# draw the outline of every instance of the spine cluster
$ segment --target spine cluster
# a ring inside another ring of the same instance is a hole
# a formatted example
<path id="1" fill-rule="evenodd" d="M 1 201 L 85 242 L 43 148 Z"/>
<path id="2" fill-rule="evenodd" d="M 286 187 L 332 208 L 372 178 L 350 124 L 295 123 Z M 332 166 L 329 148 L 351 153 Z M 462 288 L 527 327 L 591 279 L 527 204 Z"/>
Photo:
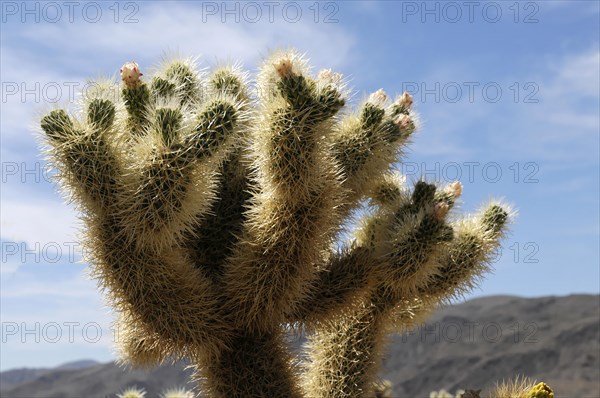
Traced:
<path id="1" fill-rule="evenodd" d="M 345 110 L 349 92 L 341 76 L 327 69 L 313 76 L 305 60 L 295 51 L 276 53 L 261 65 L 254 92 L 247 74 L 229 66 L 202 74 L 190 60 L 172 60 L 147 78 L 133 61 L 122 66 L 120 86 L 110 81 L 84 98 L 84 104 L 76 114 L 54 109 L 40 121 L 47 140 L 49 157 L 59 171 L 60 182 L 78 205 L 86 226 L 85 240 L 95 276 L 119 315 L 119 348 L 123 362 L 150 367 L 167 360 L 188 357 L 196 367 L 200 389 L 212 397 L 375 397 L 377 375 L 387 333 L 409 327 L 441 303 L 469 290 L 490 269 L 489 262 L 505 231 L 511 210 L 499 201 L 491 203 L 475 215 L 460 218 L 453 214 L 463 188 L 458 181 L 443 187 L 423 180 L 411 185 L 393 171 L 418 124 L 407 92 L 392 101 L 381 89 L 371 95 L 353 112 Z M 299 363 L 287 347 L 286 336 L 290 328 L 307 332 L 306 361 Z M 358 227 L 349 230 L 352 219 Z M 116 99 L 107 94 L 120 92 Z"/>

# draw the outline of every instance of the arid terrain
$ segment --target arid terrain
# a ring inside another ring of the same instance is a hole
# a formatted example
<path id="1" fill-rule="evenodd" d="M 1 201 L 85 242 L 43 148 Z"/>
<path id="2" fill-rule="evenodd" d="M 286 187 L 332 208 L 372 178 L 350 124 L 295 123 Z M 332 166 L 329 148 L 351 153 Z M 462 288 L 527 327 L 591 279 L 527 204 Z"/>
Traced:
<path id="1" fill-rule="evenodd" d="M 521 375 L 545 381 L 553 387 L 557 397 L 584 398 L 600 398 L 600 295 L 573 295 L 564 297 L 548 297 L 527 299 L 510 296 L 496 296 L 476 299 L 440 310 L 433 315 L 428 323 L 419 327 L 409 334 L 394 336 L 390 342 L 390 349 L 385 358 L 382 376 L 394 383 L 394 396 L 403 398 L 428 397 L 431 390 L 445 389 L 453 392 L 460 388 L 484 389 L 482 397 L 495 382 Z M 99 364 L 92 361 L 81 361 L 53 369 L 16 369 L 0 373 L 1 396 L 7 398 L 60 397 L 114 397 L 116 393 L 130 386 L 143 387 L 148 393 L 147 398 L 156 397 L 159 392 L 171 387 L 184 386 L 191 371 L 183 369 L 183 362 L 147 371 L 122 369 L 113 363 Z M 300 346 L 302 341 L 294 341 L 294 346 Z"/>

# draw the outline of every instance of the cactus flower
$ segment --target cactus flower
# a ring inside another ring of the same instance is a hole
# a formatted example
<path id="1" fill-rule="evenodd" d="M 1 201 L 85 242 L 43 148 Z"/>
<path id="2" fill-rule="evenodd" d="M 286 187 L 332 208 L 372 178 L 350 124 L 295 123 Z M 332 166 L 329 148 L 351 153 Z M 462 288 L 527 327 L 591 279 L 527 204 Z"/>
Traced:
<path id="1" fill-rule="evenodd" d="M 139 71 L 139 66 L 136 62 L 128 62 L 123 65 L 120 70 L 121 80 L 129 87 L 134 87 L 138 85 L 140 78 L 143 74 Z"/>

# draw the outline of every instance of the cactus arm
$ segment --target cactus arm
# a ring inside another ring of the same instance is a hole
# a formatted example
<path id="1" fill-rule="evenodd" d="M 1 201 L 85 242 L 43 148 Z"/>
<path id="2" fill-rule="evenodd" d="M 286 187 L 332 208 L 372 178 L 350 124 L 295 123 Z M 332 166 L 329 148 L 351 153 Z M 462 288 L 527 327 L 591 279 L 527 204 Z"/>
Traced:
<path id="1" fill-rule="evenodd" d="M 234 249 L 243 230 L 243 226 L 246 220 L 246 208 L 251 197 L 248 169 L 244 159 L 244 151 L 240 148 L 236 148 L 223 162 L 219 169 L 215 199 L 212 203 L 209 211 L 204 215 L 199 216 L 191 231 L 186 234 L 185 245 L 191 254 L 191 258 L 196 268 L 204 270 L 216 283 L 222 278 L 224 265 L 228 257 L 232 255 Z"/>
<path id="2" fill-rule="evenodd" d="M 237 103 L 226 99 L 216 99 L 203 104 L 189 129 L 182 129 L 182 112 L 175 108 L 160 108 L 156 110 L 154 125 L 154 135 L 139 141 L 136 150 L 146 155 L 136 162 L 132 163 L 128 171 L 127 188 L 123 194 L 124 208 L 123 217 L 125 227 L 130 230 L 127 235 L 138 242 L 140 246 L 167 247 L 183 239 L 184 234 L 191 229 L 196 218 L 207 213 L 214 198 L 214 187 L 220 159 L 229 148 L 228 143 L 237 132 L 237 122 L 241 112 Z"/>
<path id="3" fill-rule="evenodd" d="M 168 352 L 164 350 L 168 347 L 161 343 L 161 337 L 156 333 L 149 333 L 147 329 L 141 324 L 134 321 L 134 315 L 124 311 L 118 314 L 118 319 L 115 323 L 115 342 L 117 346 L 118 358 L 119 362 L 124 365 L 130 365 L 136 367 L 148 368 L 160 365 L 168 359 L 178 359 L 182 357 L 184 353 Z"/>
<path id="4" fill-rule="evenodd" d="M 251 325 L 254 329 L 271 328 L 283 321 L 284 315 L 305 292 L 306 287 L 314 277 L 317 263 L 331 240 L 330 234 L 336 222 L 335 213 L 339 192 L 339 182 L 320 140 L 329 130 L 331 117 L 343 103 L 339 92 L 328 85 L 320 87 L 302 73 L 294 54 L 285 54 L 267 62 L 263 67 L 262 88 L 274 92 L 264 98 L 259 115 L 260 124 L 251 134 L 255 146 L 256 181 L 257 187 L 251 200 L 252 208 L 248 211 L 244 233 L 225 267 L 224 279 L 226 291 L 240 324 Z"/>
<path id="5" fill-rule="evenodd" d="M 169 64 L 164 73 L 166 80 L 175 86 L 175 93 L 179 98 L 181 105 L 198 103 L 202 98 L 202 84 L 201 77 L 193 70 L 193 66 L 186 62 L 180 61 L 176 61 Z"/>
<path id="6" fill-rule="evenodd" d="M 374 308 L 362 303 L 353 313 L 325 323 L 316 332 L 310 336 L 307 348 L 309 358 L 303 378 L 303 388 L 307 397 L 316 398 L 369 398 L 374 396 L 373 383 L 380 365 L 380 358 L 385 342 L 381 320 L 377 315 Z"/>
<path id="7" fill-rule="evenodd" d="M 439 259 L 439 271 L 426 285 L 419 289 L 418 297 L 424 301 L 442 302 L 461 295 L 471 290 L 476 286 L 476 282 L 491 270 L 490 262 L 506 231 L 508 222 L 511 216 L 510 206 L 499 203 L 493 203 L 474 217 L 462 220 L 455 225 L 455 238 L 449 244 L 442 258 Z"/>
<path id="8" fill-rule="evenodd" d="M 231 254 L 243 230 L 243 226 L 246 220 L 246 208 L 249 204 L 252 187 L 249 174 L 250 165 L 247 159 L 246 149 L 241 145 L 234 145 L 233 149 L 228 153 L 219 167 L 216 184 L 216 194 L 209 211 L 197 218 L 192 230 L 186 234 L 185 245 L 191 254 L 191 258 L 197 268 L 204 269 L 217 283 L 222 276 L 224 263 Z M 249 97 L 246 88 L 245 78 L 236 68 L 220 68 L 213 73 L 208 82 L 208 91 L 217 96 L 224 96 L 234 98 L 244 104 L 248 104 Z M 238 135 L 241 140 L 248 140 L 247 128 L 242 126 Z M 249 111 L 248 106 L 243 105 L 244 112 Z"/>
<path id="9" fill-rule="evenodd" d="M 358 246 L 344 248 L 330 256 L 323 269 L 319 270 L 317 278 L 307 293 L 294 308 L 294 312 L 288 315 L 288 320 L 305 328 L 313 329 L 317 325 L 337 314 L 343 313 L 356 304 L 373 285 L 373 279 L 370 272 L 377 260 L 369 248 Z"/>
<path id="10" fill-rule="evenodd" d="M 101 99 L 93 99 L 86 110 L 86 120 L 76 124 L 64 110 L 55 110 L 42 118 L 41 126 L 49 140 L 51 158 L 55 163 L 60 173 L 59 177 L 63 182 L 66 188 L 71 191 L 82 204 L 86 212 L 107 212 L 114 206 L 116 195 L 122 183 L 120 176 L 120 166 L 116 151 L 110 145 L 109 139 L 115 116 L 115 106 L 107 100 Z"/>
<path id="11" fill-rule="evenodd" d="M 452 230 L 444 221 L 450 206 L 460 194 L 458 186 L 454 183 L 444 190 L 437 190 L 434 185 L 418 181 L 411 196 L 403 189 L 402 180 L 390 174 L 374 185 L 372 199 L 375 210 L 364 216 L 361 223 L 362 227 L 355 231 L 355 241 L 351 247 L 331 256 L 306 298 L 299 305 L 296 313 L 289 317 L 291 321 L 317 322 L 328 316 L 334 316 L 345 308 L 350 308 L 370 290 L 377 289 L 386 296 L 402 297 L 413 294 L 419 286 L 424 285 L 437 270 L 436 260 L 440 253 L 443 243 L 452 238 Z"/>
<path id="12" fill-rule="evenodd" d="M 134 136 L 140 136 L 146 133 L 149 123 L 147 115 L 151 104 L 151 99 L 150 90 L 146 84 L 139 78 L 143 75 L 140 71 L 138 64 L 134 62 L 127 62 L 120 70 L 121 77 L 124 84 L 121 93 L 127 113 L 126 126 L 127 131 Z"/>
<path id="13" fill-rule="evenodd" d="M 382 90 L 378 90 L 369 97 L 356 114 L 350 114 L 341 121 L 331 143 L 331 150 L 344 175 L 344 187 L 349 191 L 346 199 L 348 211 L 356 206 L 358 200 L 370 194 L 378 178 L 373 178 L 385 172 L 393 162 L 397 162 L 402 150 L 415 130 L 415 114 L 410 109 L 412 102 L 412 97 L 407 93 L 403 94 L 390 106 L 386 108 L 387 96 Z"/>
<path id="14" fill-rule="evenodd" d="M 486 264 L 502 237 L 509 212 L 499 205 L 495 204 L 488 207 L 478 218 L 463 220 L 457 224 L 455 236 L 450 242 L 442 243 L 447 247 L 437 258 L 439 272 L 430 278 L 427 284 L 422 285 L 419 289 L 421 296 L 414 300 L 407 298 L 385 284 L 380 284 L 360 305 L 355 307 L 353 313 L 326 321 L 310 338 L 308 349 L 309 360 L 304 381 L 307 396 L 318 398 L 343 397 L 366 397 L 371 395 L 370 385 L 381 364 L 380 358 L 385 347 L 385 337 L 391 328 L 397 330 L 411 325 L 415 317 L 421 317 L 432 309 L 434 304 L 472 286 L 473 280 L 489 269 Z M 426 197 L 432 194 L 419 195 L 423 188 L 413 192 L 413 201 Z M 447 191 L 436 196 L 439 200 L 447 199 Z"/>

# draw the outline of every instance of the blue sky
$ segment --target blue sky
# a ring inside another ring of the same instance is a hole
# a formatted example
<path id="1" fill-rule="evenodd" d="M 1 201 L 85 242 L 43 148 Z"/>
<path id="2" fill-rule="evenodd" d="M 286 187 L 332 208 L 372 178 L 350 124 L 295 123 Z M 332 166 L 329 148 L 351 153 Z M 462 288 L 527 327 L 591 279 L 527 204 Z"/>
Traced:
<path id="1" fill-rule="evenodd" d="M 391 95 L 412 91 L 422 125 L 400 168 L 413 180 L 425 174 L 428 179 L 449 182 L 458 177 L 464 184 L 462 211 L 471 213 L 492 197 L 502 197 L 517 207 L 519 214 L 495 264 L 496 271 L 471 296 L 499 294 L 530 296 L 599 293 L 599 220 L 600 52 L 599 3 L 595 1 L 420 2 L 411 1 L 291 3 L 153 2 L 29 3 L 2 2 L 1 53 L 2 108 L 0 126 L 2 174 L 0 239 L 2 246 L 0 306 L 2 327 L 0 368 L 51 366 L 85 357 L 105 361 L 113 359 L 111 315 L 81 259 L 77 238 L 80 224 L 73 206 L 67 205 L 47 175 L 35 125 L 43 113 L 58 105 L 68 106 L 89 77 L 115 76 L 123 62 L 136 60 L 144 71 L 157 64 L 166 53 L 200 57 L 203 66 L 238 60 L 252 70 L 270 50 L 292 46 L 307 54 L 316 70 L 330 67 L 346 75 L 355 91 L 354 102 L 382 87 Z"/>

